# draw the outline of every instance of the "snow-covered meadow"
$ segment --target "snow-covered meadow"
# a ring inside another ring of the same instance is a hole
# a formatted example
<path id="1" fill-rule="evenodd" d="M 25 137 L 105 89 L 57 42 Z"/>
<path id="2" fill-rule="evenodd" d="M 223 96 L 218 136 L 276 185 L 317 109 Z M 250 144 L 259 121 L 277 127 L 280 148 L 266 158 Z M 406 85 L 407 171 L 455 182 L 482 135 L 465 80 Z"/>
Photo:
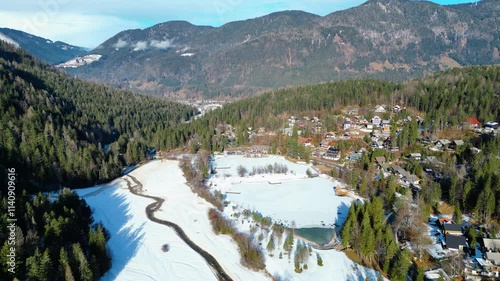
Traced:
<path id="1" fill-rule="evenodd" d="M 289 226 L 294 222 L 297 228 L 305 227 L 322 226 L 333 227 L 335 223 L 340 226 L 345 221 L 352 199 L 348 197 L 340 197 L 335 194 L 333 186 L 343 186 L 340 182 L 323 175 L 319 177 L 309 178 L 306 171 L 315 172 L 311 164 L 298 164 L 287 161 L 284 157 L 273 156 L 258 158 L 248 158 L 241 156 L 220 156 L 215 159 L 217 174 L 210 178 L 208 185 L 215 189 L 227 194 L 226 200 L 250 210 L 255 210 L 276 221 L 280 221 Z M 275 164 L 276 163 L 287 166 L 289 171 L 285 174 L 260 174 L 242 177 L 238 175 L 237 167 L 241 165 L 249 171 L 254 167 L 262 167 Z"/>
<path id="2" fill-rule="evenodd" d="M 134 195 L 128 190 L 125 176 L 108 184 L 78 191 L 86 200 L 94 211 L 95 222 L 101 222 L 110 232 L 111 238 L 108 244 L 112 252 L 113 262 L 112 268 L 101 280 L 216 280 L 215 275 L 202 257 L 190 248 L 168 227 L 149 221 L 145 214 L 145 208 L 152 200 Z M 333 250 L 325 251 L 314 250 L 309 262 L 309 268 L 300 274 L 294 272 L 293 256 L 290 261 L 286 255 L 282 260 L 278 258 L 279 246 L 271 256 L 266 250 L 266 273 L 252 271 L 241 265 L 237 246 L 229 236 L 214 234 L 206 212 L 213 207 L 204 200 L 193 194 L 187 185 L 177 161 L 153 161 L 134 170 L 130 174 L 143 184 L 144 193 L 164 198 L 164 205 L 154 214 L 158 218 L 171 221 L 179 225 L 191 240 L 217 259 L 228 275 L 235 280 L 270 280 L 269 275 L 279 275 L 291 280 L 363 280 L 367 276 L 374 281 L 379 273 L 355 264 L 344 253 Z M 296 174 L 289 173 L 283 180 L 297 181 L 297 186 L 287 191 L 288 196 L 281 195 L 278 199 L 283 202 L 274 202 L 275 217 L 279 217 L 281 207 L 287 210 L 288 201 L 294 198 L 291 194 L 297 192 L 297 197 L 306 196 L 306 192 L 300 190 L 299 182 L 307 182 L 306 171 L 310 166 L 290 163 L 282 158 Z M 317 204 L 310 203 L 303 206 L 319 205 L 326 208 L 327 199 L 326 189 L 332 190 L 332 181 L 329 186 L 321 187 L 315 190 L 317 184 L 305 185 L 304 190 L 318 194 L 316 198 L 311 198 L 303 201 L 319 200 Z M 303 225 L 317 224 L 294 216 L 291 203 L 287 211 L 283 211 L 280 219 L 292 219 Z M 238 176 L 226 178 L 219 178 L 218 184 L 222 186 L 227 184 L 229 189 L 234 188 L 230 182 Z M 232 202 L 226 209 L 226 214 L 249 205 L 242 202 L 239 208 Z M 252 221 L 243 222 L 235 221 L 242 231 L 248 231 Z M 324 265 L 321 267 L 316 264 L 316 252 L 321 255 Z M 249 197 L 257 211 L 264 212 L 258 209 L 258 197 Z M 170 246 L 169 252 L 163 252 L 162 247 L 165 243 Z M 332 222 L 337 214 L 336 208 L 329 218 Z M 303 211 L 313 216 L 315 208 Z M 321 214 L 318 207 L 318 216 L 326 216 L 322 219 L 327 221 L 326 214 Z M 311 182 L 318 180 L 330 180 L 325 178 L 315 178 Z M 264 248 L 267 242 L 267 236 L 262 242 Z M 210 180 L 217 181 L 218 175 Z M 272 163 L 277 161 L 270 156 Z M 229 157 L 225 160 L 235 160 Z M 245 161 L 253 165 L 252 161 Z"/>

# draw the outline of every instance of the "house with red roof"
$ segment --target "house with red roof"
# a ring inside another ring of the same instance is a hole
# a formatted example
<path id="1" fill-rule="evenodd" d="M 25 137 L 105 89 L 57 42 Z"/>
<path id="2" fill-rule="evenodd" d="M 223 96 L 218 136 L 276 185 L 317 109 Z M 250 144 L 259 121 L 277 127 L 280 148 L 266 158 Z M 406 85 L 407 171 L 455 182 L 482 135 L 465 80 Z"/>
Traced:
<path id="1" fill-rule="evenodd" d="M 477 118 L 473 117 L 469 117 L 465 119 L 465 123 L 468 128 L 471 129 L 476 129 L 481 127 L 481 123 L 479 122 Z"/>

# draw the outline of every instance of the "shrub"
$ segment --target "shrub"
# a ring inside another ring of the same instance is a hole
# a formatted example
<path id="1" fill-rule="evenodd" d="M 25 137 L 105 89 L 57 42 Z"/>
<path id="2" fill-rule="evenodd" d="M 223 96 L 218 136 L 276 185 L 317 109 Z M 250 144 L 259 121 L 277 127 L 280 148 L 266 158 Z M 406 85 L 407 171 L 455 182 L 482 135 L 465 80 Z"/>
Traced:
<path id="1" fill-rule="evenodd" d="M 213 209 L 210 209 L 208 213 L 209 219 L 211 222 L 213 230 L 216 234 L 229 234 L 229 235 L 233 234 L 237 231 L 236 230 L 232 221 L 224 217 L 224 215 L 216 209 L 212 208 Z"/>
<path id="2" fill-rule="evenodd" d="M 248 170 L 244 167 L 241 165 L 240 164 L 237 168 L 238 175 L 241 177 L 244 177 L 248 172 Z"/>
<path id="3" fill-rule="evenodd" d="M 164 252 L 168 252 L 170 249 L 170 248 L 169 244 L 164 244 L 162 247 L 162 251 Z"/>
<path id="4" fill-rule="evenodd" d="M 247 234 L 239 232 L 237 230 L 234 226 L 233 221 L 228 219 L 219 211 L 213 208 L 209 210 L 208 215 L 212 225 L 214 232 L 218 234 L 226 234 L 231 236 L 235 241 L 238 246 L 239 250 L 242 260 L 242 264 L 248 268 L 256 270 L 260 270 L 265 268 L 265 257 L 263 252 L 259 244 L 255 241 L 253 237 Z"/>
<path id="5" fill-rule="evenodd" d="M 316 253 L 317 257 L 317 262 L 318 266 L 323 266 L 323 261 L 321 257 L 318 253 Z"/>
<path id="6" fill-rule="evenodd" d="M 253 238 L 247 234 L 242 233 L 238 233 L 233 237 L 239 247 L 239 251 L 242 258 L 242 264 L 252 269 L 257 270 L 261 270 L 265 268 L 265 257 L 259 245 L 255 242 Z"/>

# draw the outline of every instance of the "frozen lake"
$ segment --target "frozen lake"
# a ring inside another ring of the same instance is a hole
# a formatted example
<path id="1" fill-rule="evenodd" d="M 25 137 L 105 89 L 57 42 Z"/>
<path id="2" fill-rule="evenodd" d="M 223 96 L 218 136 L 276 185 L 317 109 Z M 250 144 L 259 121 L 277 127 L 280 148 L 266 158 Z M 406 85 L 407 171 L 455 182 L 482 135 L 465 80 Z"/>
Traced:
<path id="1" fill-rule="evenodd" d="M 348 197 L 340 197 L 336 195 L 333 187 L 341 184 L 331 178 L 323 177 L 310 178 L 305 174 L 308 169 L 312 170 L 312 164 L 297 164 L 287 161 L 284 157 L 275 156 L 259 158 L 248 158 L 241 156 L 216 157 L 215 163 L 218 168 L 215 176 L 210 179 L 210 183 L 214 189 L 218 189 L 226 193 L 228 200 L 247 209 L 260 212 L 264 216 L 270 216 L 273 220 L 280 221 L 290 226 L 293 220 L 297 228 L 321 226 L 332 227 L 336 224 L 343 225 L 352 199 Z M 237 168 L 240 164 L 249 170 L 254 167 L 274 165 L 274 163 L 285 164 L 288 168 L 288 174 L 264 174 L 241 177 L 237 175 Z"/>

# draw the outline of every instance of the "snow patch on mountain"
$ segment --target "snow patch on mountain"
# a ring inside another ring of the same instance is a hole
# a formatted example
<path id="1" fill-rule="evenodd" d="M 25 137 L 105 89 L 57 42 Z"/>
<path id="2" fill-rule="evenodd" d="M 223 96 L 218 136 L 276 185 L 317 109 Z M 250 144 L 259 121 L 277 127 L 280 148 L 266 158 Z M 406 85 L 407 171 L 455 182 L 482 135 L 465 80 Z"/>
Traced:
<path id="1" fill-rule="evenodd" d="M 120 49 L 128 46 L 129 44 L 129 43 L 121 38 L 114 44 L 113 43 L 113 47 L 116 49 Z"/>
<path id="2" fill-rule="evenodd" d="M 89 64 L 99 60 L 102 56 L 103 55 L 95 54 L 85 55 L 87 56 L 78 57 L 74 58 L 64 63 L 58 65 L 55 67 L 64 68 L 77 68 L 77 67 Z"/>
<path id="3" fill-rule="evenodd" d="M 19 47 L 19 44 L 15 41 L 9 37 L 5 35 L 2 33 L 0 33 L 0 40 L 15 46 L 18 47 Z"/>
<path id="4" fill-rule="evenodd" d="M 156 40 L 151 40 L 150 45 L 151 47 L 159 49 L 165 49 L 174 47 L 173 40 L 171 40 L 167 39 L 162 41 Z"/>

